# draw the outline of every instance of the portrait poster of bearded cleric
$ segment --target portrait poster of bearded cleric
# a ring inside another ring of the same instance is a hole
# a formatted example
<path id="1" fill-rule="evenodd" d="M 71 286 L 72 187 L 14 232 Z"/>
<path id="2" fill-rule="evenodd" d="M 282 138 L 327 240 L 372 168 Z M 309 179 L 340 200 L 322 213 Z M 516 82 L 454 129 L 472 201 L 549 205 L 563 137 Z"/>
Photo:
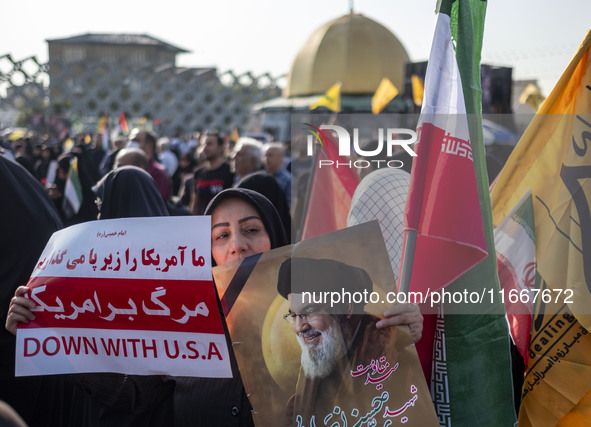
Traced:
<path id="1" fill-rule="evenodd" d="M 331 233 L 214 268 L 214 277 L 228 326 L 241 377 L 253 409 L 253 417 L 257 427 L 278 426 L 318 427 L 323 426 L 438 426 L 430 395 L 408 327 L 376 328 L 378 317 L 390 304 L 386 302 L 387 293 L 396 291 L 395 280 L 378 224 L 374 221 Z"/>

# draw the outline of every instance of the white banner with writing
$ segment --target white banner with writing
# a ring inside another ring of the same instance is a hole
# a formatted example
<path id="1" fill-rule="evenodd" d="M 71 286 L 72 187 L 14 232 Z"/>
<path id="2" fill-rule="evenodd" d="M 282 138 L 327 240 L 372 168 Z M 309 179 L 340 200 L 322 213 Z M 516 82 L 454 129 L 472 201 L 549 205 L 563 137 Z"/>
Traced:
<path id="1" fill-rule="evenodd" d="M 113 372 L 144 375 L 161 374 L 166 375 L 208 377 L 232 377 L 229 354 L 213 286 L 211 267 L 210 217 L 202 216 L 121 219 L 94 221 L 73 226 L 55 233 L 49 241 L 36 266 L 27 286 L 32 290 L 26 295 L 36 303 L 34 322 L 20 325 L 17 333 L 16 376 L 92 372 Z"/>

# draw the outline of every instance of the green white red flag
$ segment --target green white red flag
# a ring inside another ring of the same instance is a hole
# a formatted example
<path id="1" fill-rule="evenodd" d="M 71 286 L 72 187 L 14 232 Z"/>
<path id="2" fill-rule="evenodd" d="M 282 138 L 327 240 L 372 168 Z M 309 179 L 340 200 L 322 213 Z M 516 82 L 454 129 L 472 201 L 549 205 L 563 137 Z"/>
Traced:
<path id="1" fill-rule="evenodd" d="M 534 211 L 531 190 L 524 197 L 497 227 L 494 232 L 498 271 L 501 288 L 503 292 L 511 336 L 515 345 L 527 364 L 528 350 L 532 319 L 536 271 L 535 254 L 535 234 Z"/>
<path id="2" fill-rule="evenodd" d="M 487 251 L 484 235 L 466 109 L 459 70 L 452 42 L 449 19 L 448 15 L 438 20 L 425 81 L 425 97 L 417 129 L 418 139 L 416 146 L 417 157 L 414 162 L 405 212 L 405 229 L 417 230 L 416 248 L 411 277 L 410 290 L 437 290 L 449 284 L 486 257 Z"/>
<path id="3" fill-rule="evenodd" d="M 414 161 L 405 221 L 409 228 L 418 231 L 409 290 L 422 293 L 439 289 L 457 295 L 498 295 L 499 286 L 492 228 L 492 218 L 482 131 L 480 75 L 480 63 L 486 2 L 481 0 L 444 0 L 440 2 L 434 38 L 425 80 L 425 90 L 419 127 L 420 135 L 416 149 L 418 156 Z M 417 344 L 417 351 L 432 351 L 431 393 L 440 424 L 444 426 L 513 426 L 516 420 L 513 402 L 509 334 L 503 306 L 499 298 L 483 300 L 483 304 L 440 302 L 434 336 L 424 336 Z"/>
<path id="4" fill-rule="evenodd" d="M 83 198 L 82 185 L 79 177 L 78 166 L 78 160 L 76 156 L 73 156 L 70 161 L 70 166 L 67 179 L 64 190 L 63 207 L 64 212 L 67 218 L 70 218 L 79 212 Z"/>
<path id="5" fill-rule="evenodd" d="M 126 136 L 129 132 L 129 129 L 127 121 L 124 113 L 120 113 L 119 118 L 119 125 L 121 129 L 121 130 Z"/>

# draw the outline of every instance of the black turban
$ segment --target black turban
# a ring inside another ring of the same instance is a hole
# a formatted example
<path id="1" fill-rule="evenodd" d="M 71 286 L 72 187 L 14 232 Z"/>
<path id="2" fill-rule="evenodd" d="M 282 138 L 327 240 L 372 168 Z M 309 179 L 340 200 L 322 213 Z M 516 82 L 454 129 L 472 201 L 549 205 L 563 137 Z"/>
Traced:
<path id="1" fill-rule="evenodd" d="M 366 271 L 360 268 L 351 266 L 338 261 L 327 259 L 295 258 L 291 258 L 284 261 L 279 270 L 277 288 L 278 293 L 286 299 L 289 293 L 316 292 L 339 292 L 360 293 L 372 291 L 372 282 Z"/>

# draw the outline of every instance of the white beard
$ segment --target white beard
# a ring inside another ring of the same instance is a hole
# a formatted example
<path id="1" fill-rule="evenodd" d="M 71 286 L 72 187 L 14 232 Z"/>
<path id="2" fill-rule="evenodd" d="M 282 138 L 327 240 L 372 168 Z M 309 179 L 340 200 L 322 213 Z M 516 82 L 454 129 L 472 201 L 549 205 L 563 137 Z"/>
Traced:
<path id="1" fill-rule="evenodd" d="M 322 336 L 322 341 L 320 345 L 316 344 L 306 344 L 303 337 L 299 334 L 297 334 L 298 341 L 302 349 L 301 360 L 301 365 L 305 375 L 310 378 L 325 378 L 332 372 L 340 358 L 346 354 L 347 347 L 340 327 L 335 321 L 327 330 L 323 332 L 316 330 L 307 331 L 307 333 L 312 333 L 321 332 Z"/>

